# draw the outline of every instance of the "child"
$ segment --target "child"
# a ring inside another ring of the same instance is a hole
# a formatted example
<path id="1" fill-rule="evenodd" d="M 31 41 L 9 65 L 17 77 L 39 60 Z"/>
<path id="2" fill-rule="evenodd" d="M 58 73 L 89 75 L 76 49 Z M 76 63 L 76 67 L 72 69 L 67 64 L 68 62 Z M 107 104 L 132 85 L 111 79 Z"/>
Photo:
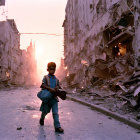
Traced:
<path id="1" fill-rule="evenodd" d="M 43 81 L 42 79 L 42 84 L 41 86 L 42 90 L 46 90 L 48 94 L 47 93 L 47 98 L 46 100 L 42 102 L 40 109 L 40 111 L 42 111 L 41 117 L 39 123 L 41 124 L 39 125 L 44 125 L 44 121 L 45 117 L 50 111 L 52 108 L 52 112 L 54 123 L 55 131 L 58 132 L 62 133 L 65 131 L 61 128 L 59 120 L 58 107 L 58 101 L 59 103 L 57 96 L 55 94 L 56 92 L 59 88 L 59 82 L 57 78 L 56 78 L 54 74 L 56 69 L 56 64 L 53 62 L 49 62 L 47 66 L 47 70 L 49 74 L 44 76 Z"/>

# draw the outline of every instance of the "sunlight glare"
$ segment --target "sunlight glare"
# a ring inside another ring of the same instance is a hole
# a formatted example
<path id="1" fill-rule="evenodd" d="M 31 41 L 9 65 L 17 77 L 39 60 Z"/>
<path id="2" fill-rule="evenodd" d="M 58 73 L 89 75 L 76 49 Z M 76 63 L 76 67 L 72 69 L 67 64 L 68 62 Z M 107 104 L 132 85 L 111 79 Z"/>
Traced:
<path id="1" fill-rule="evenodd" d="M 33 115 L 32 118 L 39 118 L 39 115 Z"/>
<path id="2" fill-rule="evenodd" d="M 36 43 L 36 47 L 35 45 L 36 51 L 36 56 L 38 71 L 41 78 L 42 78 L 42 76 L 48 73 L 46 69 L 47 69 L 47 64 L 50 62 L 55 62 L 57 66 L 56 68 L 58 68 L 60 64 L 61 52 L 60 54 L 59 47 L 57 47 L 57 45 L 50 44 L 48 43 L 46 47 L 46 45 L 43 41 L 42 43 Z"/>
<path id="3" fill-rule="evenodd" d="M 43 51 L 42 47 L 40 47 L 36 46 L 36 57 L 38 60 L 39 56 L 40 58 L 43 53 Z"/>

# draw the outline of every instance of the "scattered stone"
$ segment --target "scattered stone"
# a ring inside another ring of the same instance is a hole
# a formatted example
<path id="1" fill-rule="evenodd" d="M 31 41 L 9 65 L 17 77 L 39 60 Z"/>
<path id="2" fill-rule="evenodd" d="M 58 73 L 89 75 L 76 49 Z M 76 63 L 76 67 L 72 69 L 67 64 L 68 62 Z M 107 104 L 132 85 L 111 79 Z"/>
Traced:
<path id="1" fill-rule="evenodd" d="M 91 95 L 90 100 L 93 100 L 95 98 L 92 96 Z"/>
<path id="2" fill-rule="evenodd" d="M 123 99 L 127 101 L 128 101 L 134 108 L 137 104 L 135 100 L 131 100 L 125 97 L 126 96 L 118 95 L 118 97 Z"/>
<path id="3" fill-rule="evenodd" d="M 138 114 L 136 118 L 139 119 L 140 119 L 140 114 Z"/>
<path id="4" fill-rule="evenodd" d="M 123 101 L 122 104 L 122 106 L 126 104 L 127 102 L 128 101 Z"/>
<path id="5" fill-rule="evenodd" d="M 24 109 L 27 110 L 36 110 L 36 109 L 30 106 L 25 106 Z"/>
<path id="6" fill-rule="evenodd" d="M 17 130 L 21 130 L 22 128 L 23 127 L 18 127 Z"/>
<path id="7" fill-rule="evenodd" d="M 110 117 L 108 117 L 108 119 L 113 119 Z"/>
<path id="8" fill-rule="evenodd" d="M 134 97 L 138 95 L 140 92 L 140 85 L 139 85 L 134 92 Z"/>

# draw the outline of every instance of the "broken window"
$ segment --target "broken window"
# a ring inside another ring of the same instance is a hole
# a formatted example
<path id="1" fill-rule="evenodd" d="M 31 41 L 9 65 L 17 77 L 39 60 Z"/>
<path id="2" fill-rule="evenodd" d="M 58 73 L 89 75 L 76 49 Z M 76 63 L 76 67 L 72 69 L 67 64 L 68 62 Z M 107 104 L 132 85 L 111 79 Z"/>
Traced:
<path id="1" fill-rule="evenodd" d="M 131 31 L 133 30 L 134 22 L 134 18 L 133 14 L 129 12 L 130 13 L 124 14 L 122 14 L 121 18 L 113 25 L 109 27 L 107 27 L 103 33 L 105 44 L 112 40 L 112 39 L 121 33 L 127 30 L 131 30 Z"/>
<path id="2" fill-rule="evenodd" d="M 90 3 L 90 9 L 94 8 L 93 7 L 92 3 L 91 5 Z"/>
<path id="3" fill-rule="evenodd" d="M 126 45 L 121 43 L 118 43 L 119 51 L 119 55 L 120 55 L 124 56 L 126 53 Z"/>
<path id="4" fill-rule="evenodd" d="M 107 28 L 106 29 L 103 33 L 104 41 L 104 45 L 106 45 L 109 49 L 110 50 L 113 52 L 111 53 L 114 58 L 116 57 L 123 56 L 128 52 L 129 52 L 133 53 L 132 44 L 133 37 L 134 33 L 133 24 L 134 26 L 134 18 L 132 14 L 130 13 L 126 13 L 128 14 L 122 14 L 121 18 L 113 25 Z"/>
<path id="5" fill-rule="evenodd" d="M 121 19 L 117 22 L 119 23 L 115 23 L 119 26 L 122 26 L 122 29 L 124 27 L 133 26 L 134 24 L 134 17 L 132 13 L 127 13 L 129 14 L 122 14 Z"/>
<path id="6" fill-rule="evenodd" d="M 117 45 L 112 48 L 112 54 L 114 58 L 118 56 L 124 56 L 125 55 L 127 51 L 127 47 L 126 44 L 120 43 L 117 44 Z"/>
<path id="7" fill-rule="evenodd" d="M 112 54 L 114 58 L 119 56 L 123 56 L 127 53 L 130 52 L 132 54 L 133 53 L 132 44 L 133 37 L 132 36 L 123 41 L 122 42 L 118 42 L 118 41 L 117 39 L 115 43 L 117 43 L 113 45 L 115 46 L 112 46 Z"/>

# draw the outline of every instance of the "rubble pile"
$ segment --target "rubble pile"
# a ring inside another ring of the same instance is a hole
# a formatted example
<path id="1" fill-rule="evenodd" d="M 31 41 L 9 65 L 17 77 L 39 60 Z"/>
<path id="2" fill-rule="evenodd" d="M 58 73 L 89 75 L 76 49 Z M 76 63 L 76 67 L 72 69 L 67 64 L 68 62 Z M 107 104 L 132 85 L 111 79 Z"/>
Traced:
<path id="1" fill-rule="evenodd" d="M 139 99 L 140 93 L 139 95 L 140 90 L 139 85 L 140 87 L 140 70 L 136 70 L 134 67 L 134 62 L 133 55 L 127 55 L 119 58 L 114 61 L 110 61 L 107 63 L 99 60 L 95 62 L 94 72 L 96 76 L 97 77 L 92 76 L 91 81 L 92 86 L 93 88 L 96 86 L 101 89 L 104 90 L 105 88 L 114 92 L 116 92 L 116 95 L 118 95 L 118 97 L 123 99 L 124 100 L 125 100 L 132 104 L 131 105 L 135 107 L 139 107 L 140 106 Z M 132 100 L 137 100 L 135 104 Z M 124 95 L 122 96 L 119 95 Z M 120 94 L 117 94 L 118 93 Z"/>
<path id="2" fill-rule="evenodd" d="M 65 80 L 66 83 L 67 81 L 67 88 L 71 89 L 70 92 L 72 96 L 77 96 L 95 104 L 98 105 L 105 107 L 114 112 L 117 112 L 121 114 L 125 114 L 129 115 L 138 120 L 140 104 L 140 70 L 135 68 L 134 65 L 134 58 L 132 54 L 126 54 L 125 56 L 121 56 L 118 58 L 114 60 L 112 59 L 108 59 L 110 60 L 106 61 L 99 59 L 95 61 L 95 63 L 87 67 L 87 69 L 85 73 L 85 79 L 90 79 L 91 84 L 89 86 L 81 87 L 80 86 L 81 81 L 78 82 L 80 83 L 71 84 L 74 79 L 75 74 L 67 76 Z"/>

